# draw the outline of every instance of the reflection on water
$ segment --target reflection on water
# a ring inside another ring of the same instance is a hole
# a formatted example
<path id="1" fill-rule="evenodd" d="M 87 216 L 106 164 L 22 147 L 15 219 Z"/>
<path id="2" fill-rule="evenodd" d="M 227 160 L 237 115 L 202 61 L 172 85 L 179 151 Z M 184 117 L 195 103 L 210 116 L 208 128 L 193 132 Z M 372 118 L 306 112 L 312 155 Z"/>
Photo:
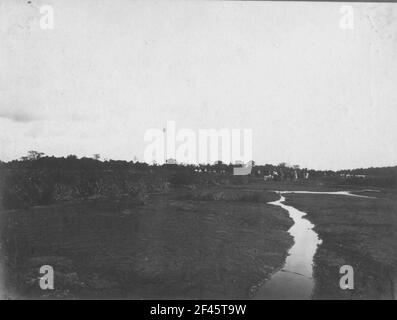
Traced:
<path id="1" fill-rule="evenodd" d="M 374 197 L 362 195 L 353 194 L 351 191 L 335 191 L 331 192 L 315 191 L 277 191 L 282 194 L 284 193 L 311 194 L 319 194 L 338 195 L 342 195 L 354 197 L 365 198 L 374 198 Z M 367 191 L 372 191 L 377 192 L 377 190 L 365 189 L 367 190 L 360 190 L 360 192 Z"/>
<path id="2" fill-rule="evenodd" d="M 270 280 L 265 283 L 257 292 L 255 299 L 310 299 L 314 283 L 312 275 L 313 271 L 312 265 L 313 263 L 313 257 L 316 251 L 317 247 L 321 242 L 317 234 L 311 229 L 315 226 L 306 219 L 302 218 L 305 213 L 283 203 L 285 199 L 282 195 L 280 199 L 269 204 L 277 205 L 288 211 L 290 216 L 294 220 L 294 225 L 289 229 L 289 233 L 294 237 L 294 244 L 290 250 L 283 269 L 275 273 Z"/>
<path id="3" fill-rule="evenodd" d="M 312 223 L 303 217 L 307 214 L 283 203 L 285 199 L 282 195 L 280 200 L 268 203 L 270 204 L 277 205 L 287 210 L 290 216 L 294 220 L 294 225 L 289 229 L 289 233 L 294 237 L 294 244 L 290 250 L 284 266 L 281 270 L 275 273 L 257 292 L 255 299 L 310 299 L 314 287 L 313 272 L 313 258 L 317 248 L 321 241 L 318 237 L 317 233 L 312 230 L 314 226 Z M 350 191 L 319 192 L 313 191 L 275 191 L 280 194 L 291 193 L 316 194 L 342 195 L 346 196 L 364 198 L 375 198 L 373 197 L 354 194 Z M 363 191 L 379 191 L 377 190 L 360 190 Z"/>

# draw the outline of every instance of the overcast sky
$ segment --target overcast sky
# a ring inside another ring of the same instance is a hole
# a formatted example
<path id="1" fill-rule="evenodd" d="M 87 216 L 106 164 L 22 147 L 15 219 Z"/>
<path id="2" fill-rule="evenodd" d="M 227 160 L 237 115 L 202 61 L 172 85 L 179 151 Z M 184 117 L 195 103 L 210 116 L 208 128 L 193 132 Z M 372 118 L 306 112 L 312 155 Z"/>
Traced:
<path id="1" fill-rule="evenodd" d="M 37 1 L 3 0 L 0 4 L 0 160 L 18 159 L 31 149 L 58 156 L 73 154 L 86 157 L 98 152 L 105 158 L 132 160 L 135 156 L 142 161 L 145 147 L 144 134 L 147 129 L 164 127 L 167 120 L 174 120 L 178 129 L 253 129 L 253 156 L 257 163 L 274 163 L 285 162 L 311 168 L 330 169 L 392 165 L 397 163 L 397 4 L 353 4 L 354 29 L 340 29 L 342 3 L 246 2 L 191 2 L 87 1 Z M 40 7 L 45 3 L 54 7 L 54 29 L 40 30 Z"/>

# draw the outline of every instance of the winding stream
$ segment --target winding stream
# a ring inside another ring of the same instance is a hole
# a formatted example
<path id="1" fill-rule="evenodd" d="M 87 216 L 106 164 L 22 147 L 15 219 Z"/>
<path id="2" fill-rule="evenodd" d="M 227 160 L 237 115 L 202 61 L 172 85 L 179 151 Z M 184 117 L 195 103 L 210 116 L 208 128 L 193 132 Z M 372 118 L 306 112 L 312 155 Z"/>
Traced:
<path id="1" fill-rule="evenodd" d="M 272 275 L 272 277 L 259 288 L 254 298 L 259 300 L 270 299 L 306 300 L 311 298 L 314 285 L 313 274 L 313 258 L 318 246 L 321 242 L 317 233 L 313 231 L 314 225 L 308 220 L 303 217 L 307 214 L 295 208 L 284 204 L 285 198 L 282 194 L 289 193 L 329 194 L 334 195 L 342 195 L 356 197 L 372 198 L 373 197 L 353 194 L 348 191 L 325 192 L 303 191 L 276 191 L 281 195 L 280 200 L 268 203 L 279 206 L 288 211 L 295 224 L 287 231 L 294 237 L 294 244 L 289 251 L 283 268 Z"/>

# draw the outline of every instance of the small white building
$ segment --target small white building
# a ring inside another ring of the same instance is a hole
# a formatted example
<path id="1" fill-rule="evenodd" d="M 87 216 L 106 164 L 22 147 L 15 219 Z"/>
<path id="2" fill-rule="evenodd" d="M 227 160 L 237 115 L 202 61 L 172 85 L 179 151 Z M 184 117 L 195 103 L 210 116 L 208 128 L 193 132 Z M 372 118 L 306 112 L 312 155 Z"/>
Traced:
<path id="1" fill-rule="evenodd" d="M 273 178 L 273 176 L 271 175 L 264 175 L 264 181 L 272 180 Z"/>
<path id="2" fill-rule="evenodd" d="M 176 159 L 170 158 L 168 159 L 166 159 L 166 164 L 177 164 L 177 163 Z"/>

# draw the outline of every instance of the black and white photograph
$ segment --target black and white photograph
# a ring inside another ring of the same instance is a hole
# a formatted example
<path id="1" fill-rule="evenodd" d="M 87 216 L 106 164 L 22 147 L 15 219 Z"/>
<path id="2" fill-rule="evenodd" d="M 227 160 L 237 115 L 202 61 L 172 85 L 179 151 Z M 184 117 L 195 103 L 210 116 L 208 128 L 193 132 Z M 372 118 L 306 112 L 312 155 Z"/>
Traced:
<path id="1" fill-rule="evenodd" d="M 231 1 L 27 0 L 0 0 L 0 300 L 136 300 L 149 302 L 146 317 L 166 315 L 181 318 L 189 316 L 244 315 L 257 300 L 315 300 L 395 300 L 397 296 L 397 2 L 275 1 Z M 196 301 L 189 308 L 182 301 Z"/>

